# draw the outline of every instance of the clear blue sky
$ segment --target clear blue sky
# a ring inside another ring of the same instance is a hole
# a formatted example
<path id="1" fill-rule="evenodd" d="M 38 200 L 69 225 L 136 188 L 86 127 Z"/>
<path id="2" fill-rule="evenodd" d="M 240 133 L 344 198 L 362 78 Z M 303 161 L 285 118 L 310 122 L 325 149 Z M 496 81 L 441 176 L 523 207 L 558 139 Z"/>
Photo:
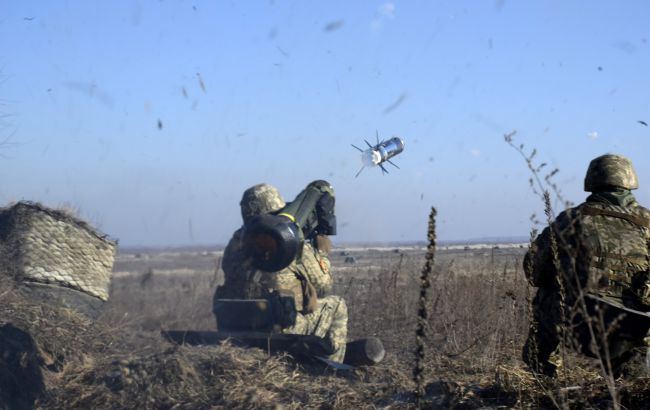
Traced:
<path id="1" fill-rule="evenodd" d="M 503 142 L 503 134 L 517 129 L 517 142 L 538 150 L 540 158 L 561 169 L 556 179 L 568 200 L 583 200 L 582 183 L 588 160 L 607 151 L 627 155 L 634 161 L 642 187 L 635 192 L 640 202 L 650 206 L 650 129 L 637 121 L 650 122 L 650 3 L 643 1 L 288 1 L 229 2 L 217 1 L 70 1 L 5 1 L 0 8 L 0 139 L 8 140 L 0 150 L 0 204 L 26 198 L 54 207 L 67 205 L 80 209 L 81 215 L 124 244 L 158 246 L 225 243 L 241 222 L 238 205 L 242 190 L 260 181 L 275 184 L 289 200 L 312 179 L 329 179 L 336 191 L 340 241 L 424 240 L 430 206 L 439 209 L 438 237 L 449 240 L 501 236 L 526 236 L 531 227 L 530 214 L 541 213 L 541 204 L 528 187 L 529 173 L 517 153 Z M 376 129 L 382 137 L 402 136 L 407 149 L 394 160 L 402 168 L 384 176 L 376 169 L 367 169 L 356 179 L 360 156 L 350 145 L 373 139 Z"/>

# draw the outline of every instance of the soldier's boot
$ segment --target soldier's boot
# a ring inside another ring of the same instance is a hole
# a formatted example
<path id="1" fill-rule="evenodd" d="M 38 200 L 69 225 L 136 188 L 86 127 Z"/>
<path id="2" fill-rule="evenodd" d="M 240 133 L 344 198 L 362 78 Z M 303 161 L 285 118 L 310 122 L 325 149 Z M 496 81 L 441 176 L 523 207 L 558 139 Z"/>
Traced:
<path id="1" fill-rule="evenodd" d="M 531 330 L 522 351 L 522 358 L 532 371 L 538 374 L 542 374 L 549 377 L 555 377 L 557 370 L 561 365 L 561 358 L 557 351 L 558 344 L 553 345 L 544 340 Z"/>

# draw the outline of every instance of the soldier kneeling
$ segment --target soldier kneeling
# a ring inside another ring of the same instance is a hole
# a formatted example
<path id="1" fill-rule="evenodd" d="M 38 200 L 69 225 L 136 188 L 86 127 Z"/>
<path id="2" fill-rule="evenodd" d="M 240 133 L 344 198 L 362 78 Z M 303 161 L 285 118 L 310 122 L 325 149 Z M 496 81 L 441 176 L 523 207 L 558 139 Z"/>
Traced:
<path id="1" fill-rule="evenodd" d="M 234 233 L 224 252 L 222 263 L 225 279 L 223 284 L 216 289 L 213 308 L 217 319 L 217 326 L 221 329 L 232 326 L 233 316 L 226 305 L 226 300 L 267 300 L 274 308 L 274 329 L 284 334 L 311 335 L 324 339 L 331 347 L 332 353 L 326 358 L 341 363 L 345 360 L 348 313 L 345 300 L 338 296 L 331 295 L 332 281 L 328 256 L 332 244 L 327 235 L 317 234 L 310 238 L 305 238 L 297 257 L 285 267 L 276 271 L 264 271 L 257 267 L 245 239 L 246 227 L 255 216 L 276 213 L 284 208 L 286 204 L 275 187 L 265 184 L 258 184 L 246 190 L 240 203 L 244 225 Z M 255 318 L 243 314 L 240 320 L 255 328 Z"/>

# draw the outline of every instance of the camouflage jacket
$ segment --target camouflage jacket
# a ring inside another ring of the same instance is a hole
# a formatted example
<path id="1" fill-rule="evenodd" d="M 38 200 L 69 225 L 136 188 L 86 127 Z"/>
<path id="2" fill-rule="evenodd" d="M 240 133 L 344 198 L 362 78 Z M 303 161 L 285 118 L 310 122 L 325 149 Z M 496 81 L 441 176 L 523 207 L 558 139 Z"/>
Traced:
<path id="1" fill-rule="evenodd" d="M 236 231 L 225 249 L 222 261 L 222 268 L 224 272 L 224 284 L 218 287 L 214 299 L 241 299 L 264 298 L 273 290 L 294 296 L 297 311 L 303 310 L 304 286 L 303 281 L 306 281 L 314 287 L 319 297 L 323 297 L 331 291 L 332 281 L 330 270 L 330 261 L 325 253 L 317 250 L 311 243 L 305 242 L 300 260 L 292 262 L 288 267 L 277 272 L 265 272 L 257 269 L 253 266 L 252 261 L 246 254 L 243 248 L 243 228 Z"/>
<path id="2" fill-rule="evenodd" d="M 567 292 L 570 304 L 581 291 L 603 297 L 619 305 L 646 310 L 650 309 L 650 279 L 649 268 L 650 224 L 650 211 L 639 205 L 629 191 L 615 193 L 596 193 L 587 198 L 586 202 L 562 212 L 534 241 L 524 259 L 524 271 L 532 286 L 558 289 L 561 281 Z M 552 239 L 557 242 L 557 259 L 553 255 Z"/>

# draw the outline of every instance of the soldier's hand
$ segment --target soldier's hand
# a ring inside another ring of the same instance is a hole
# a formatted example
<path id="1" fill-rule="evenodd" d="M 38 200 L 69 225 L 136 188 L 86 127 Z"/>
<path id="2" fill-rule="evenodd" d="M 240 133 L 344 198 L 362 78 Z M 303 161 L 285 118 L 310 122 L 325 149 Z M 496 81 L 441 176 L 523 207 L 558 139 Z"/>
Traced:
<path id="1" fill-rule="evenodd" d="M 316 249 L 317 247 L 318 251 L 323 253 L 327 256 L 330 252 L 332 247 L 332 243 L 329 237 L 330 236 L 322 235 L 317 235 L 315 239 Z"/>

